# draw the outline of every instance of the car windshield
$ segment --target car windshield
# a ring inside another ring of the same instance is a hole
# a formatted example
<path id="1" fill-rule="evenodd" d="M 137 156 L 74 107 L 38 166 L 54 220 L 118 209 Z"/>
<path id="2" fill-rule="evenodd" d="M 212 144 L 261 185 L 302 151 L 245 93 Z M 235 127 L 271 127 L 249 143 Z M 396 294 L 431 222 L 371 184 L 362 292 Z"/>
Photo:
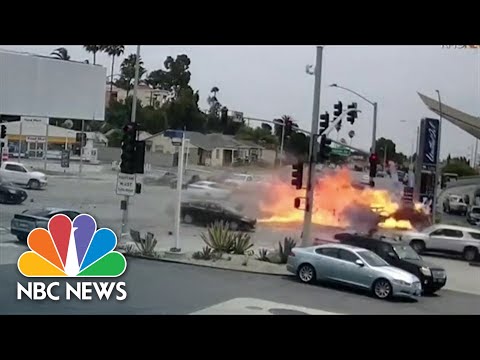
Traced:
<path id="1" fill-rule="evenodd" d="M 419 260 L 421 259 L 419 255 L 408 245 L 394 245 L 393 248 L 395 252 L 398 256 L 400 259 L 411 260 Z"/>
<path id="2" fill-rule="evenodd" d="M 480 214 L 480 208 L 478 207 L 476 208 L 472 208 L 471 213 L 478 214 Z"/>
<path id="3" fill-rule="evenodd" d="M 367 264 L 373 267 L 378 267 L 389 266 L 389 264 L 384 260 L 374 253 L 370 251 L 361 251 L 357 253 Z"/>

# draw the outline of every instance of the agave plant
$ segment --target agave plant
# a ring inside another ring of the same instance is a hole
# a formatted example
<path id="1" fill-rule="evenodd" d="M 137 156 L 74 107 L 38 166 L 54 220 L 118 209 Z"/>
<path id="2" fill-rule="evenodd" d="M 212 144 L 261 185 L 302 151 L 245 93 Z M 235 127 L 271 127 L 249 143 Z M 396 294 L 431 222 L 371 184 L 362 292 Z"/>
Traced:
<path id="1" fill-rule="evenodd" d="M 284 240 L 283 247 L 281 242 L 279 242 L 279 252 L 281 263 L 283 264 L 287 263 L 288 257 L 291 254 L 292 250 L 296 245 L 295 239 L 288 237 L 287 236 Z"/>
<path id="2" fill-rule="evenodd" d="M 201 235 L 202 240 L 204 241 L 206 245 L 210 247 L 217 252 L 224 253 L 229 253 L 233 251 L 235 238 L 235 233 L 229 229 L 229 224 L 225 222 L 221 221 L 215 222 L 207 228 L 207 234 L 203 233 Z"/>
<path id="3" fill-rule="evenodd" d="M 202 248 L 202 251 L 198 251 L 193 253 L 192 256 L 193 259 L 200 260 L 210 260 L 215 257 L 215 255 L 213 249 L 207 246 L 206 246 Z"/>
<path id="4" fill-rule="evenodd" d="M 152 233 L 148 232 L 147 233 L 145 238 L 141 238 L 140 232 L 135 230 L 130 230 L 130 234 L 138 249 L 142 255 L 150 256 L 153 255 L 155 246 L 157 245 L 157 241 Z"/>
<path id="5" fill-rule="evenodd" d="M 249 249 L 253 247 L 253 244 L 249 241 L 251 241 L 251 237 L 249 234 L 245 233 L 238 232 L 233 235 L 233 246 L 232 251 L 234 254 L 243 255 L 249 253 Z"/>
<path id="6" fill-rule="evenodd" d="M 258 250 L 257 260 L 267 262 L 269 262 L 268 254 L 268 250 L 264 248 L 262 248 Z"/>

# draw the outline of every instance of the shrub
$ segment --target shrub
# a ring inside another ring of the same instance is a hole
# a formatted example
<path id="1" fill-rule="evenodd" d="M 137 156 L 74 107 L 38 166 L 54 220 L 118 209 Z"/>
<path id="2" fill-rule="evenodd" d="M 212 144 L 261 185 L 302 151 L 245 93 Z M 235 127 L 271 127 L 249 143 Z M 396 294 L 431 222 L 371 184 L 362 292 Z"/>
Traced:
<path id="1" fill-rule="evenodd" d="M 258 253 L 257 260 L 261 261 L 268 262 L 270 261 L 268 257 L 268 250 L 264 248 L 262 248 L 258 250 Z"/>
<path id="2" fill-rule="evenodd" d="M 232 250 L 234 254 L 241 255 L 243 255 L 249 252 L 249 249 L 253 247 L 253 244 L 249 241 L 251 241 L 251 237 L 249 234 L 245 233 L 239 233 L 241 232 L 233 234 L 233 246 Z"/>
<path id="3" fill-rule="evenodd" d="M 287 263 L 288 257 L 291 253 L 293 248 L 296 246 L 296 241 L 292 238 L 286 237 L 284 240 L 283 247 L 280 241 L 279 244 L 279 250 L 280 260 L 282 264 L 283 264 Z"/>
<path id="4" fill-rule="evenodd" d="M 202 240 L 204 241 L 207 246 L 211 248 L 217 252 L 224 253 L 228 253 L 232 252 L 235 244 L 235 240 L 234 233 L 229 228 L 229 224 L 223 221 L 219 221 L 214 223 L 207 228 L 207 234 L 203 233 L 201 235 Z"/>
<path id="5" fill-rule="evenodd" d="M 154 249 L 157 244 L 157 240 L 154 238 L 154 234 L 149 232 L 148 231 L 145 238 L 141 238 L 140 232 L 135 230 L 130 230 L 130 234 L 141 255 L 148 256 L 153 256 L 154 254 Z"/>

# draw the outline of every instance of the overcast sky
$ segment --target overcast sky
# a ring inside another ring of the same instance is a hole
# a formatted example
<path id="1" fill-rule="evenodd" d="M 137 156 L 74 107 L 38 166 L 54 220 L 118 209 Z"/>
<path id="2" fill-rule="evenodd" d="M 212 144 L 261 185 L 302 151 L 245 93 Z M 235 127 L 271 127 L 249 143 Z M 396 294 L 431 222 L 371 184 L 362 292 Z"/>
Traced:
<path id="1" fill-rule="evenodd" d="M 333 82 L 361 93 L 372 101 L 378 101 L 378 122 L 377 137 L 390 138 L 397 143 L 397 149 L 410 155 L 416 132 L 416 127 L 422 117 L 434 117 L 417 95 L 417 91 L 436 99 L 435 89 L 440 90 L 443 102 L 475 116 L 480 116 L 480 51 L 472 49 L 447 49 L 437 46 L 328 46 L 324 48 L 321 97 L 321 112 L 328 111 L 332 113 L 334 104 L 339 100 L 346 104 L 356 101 L 362 111 L 353 127 L 345 123 L 339 137 L 348 138 L 347 134 L 352 128 L 356 133 L 352 145 L 368 150 L 371 144 L 372 106 L 344 90 L 327 87 Z M 207 108 L 206 98 L 213 85 L 220 89 L 218 96 L 221 103 L 232 109 L 244 112 L 245 116 L 270 119 L 287 114 L 297 120 L 301 128 L 309 130 L 312 116 L 313 77 L 305 73 L 305 66 L 315 62 L 315 46 L 164 46 L 144 45 L 140 52 L 148 71 L 161 68 L 166 57 L 185 53 L 191 58 L 192 88 L 200 90 L 200 108 Z M 445 121 L 442 136 L 442 157 L 449 154 L 469 157 L 475 142 L 473 137 Z M 48 55 L 54 48 L 63 47 L 68 49 L 72 59 L 81 61 L 93 58 L 79 45 L 17 46 L 0 46 L 0 48 Z M 110 73 L 110 58 L 101 53 L 97 58 L 97 63 L 105 65 Z M 135 53 L 137 47 L 128 45 L 125 54 Z M 121 61 L 116 60 L 116 74 Z"/>

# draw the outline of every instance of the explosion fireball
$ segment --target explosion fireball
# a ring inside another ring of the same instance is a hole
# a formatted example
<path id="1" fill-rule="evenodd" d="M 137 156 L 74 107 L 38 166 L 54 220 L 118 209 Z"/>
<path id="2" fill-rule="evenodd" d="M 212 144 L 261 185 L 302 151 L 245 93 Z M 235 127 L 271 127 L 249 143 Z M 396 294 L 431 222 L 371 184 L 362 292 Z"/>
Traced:
<path id="1" fill-rule="evenodd" d="M 318 180 L 314 188 L 315 196 L 314 207 L 312 215 L 312 223 L 320 225 L 345 228 L 355 225 L 351 222 L 366 222 L 351 214 L 368 213 L 378 215 L 373 219 L 375 226 L 392 229 L 413 229 L 412 223 L 406 218 L 397 218 L 396 213 L 401 213 L 399 204 L 388 191 L 366 187 L 362 189 L 355 187 L 348 169 L 341 169 Z M 305 212 L 293 208 L 293 198 L 305 196 L 305 190 L 297 190 L 285 182 L 278 181 L 271 184 L 267 195 L 260 203 L 260 210 L 265 217 L 258 222 L 269 223 L 302 223 Z M 416 205 L 417 212 L 420 207 Z M 386 220 L 381 221 L 382 217 Z"/>

